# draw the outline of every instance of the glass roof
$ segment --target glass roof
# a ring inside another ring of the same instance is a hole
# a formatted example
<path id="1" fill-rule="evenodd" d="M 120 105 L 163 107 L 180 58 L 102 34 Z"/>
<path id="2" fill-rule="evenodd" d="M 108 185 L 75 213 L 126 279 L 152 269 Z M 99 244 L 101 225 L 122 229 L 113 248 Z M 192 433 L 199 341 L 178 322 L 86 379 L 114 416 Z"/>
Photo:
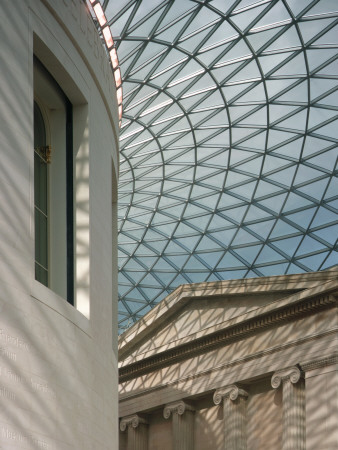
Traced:
<path id="1" fill-rule="evenodd" d="M 112 0 L 102 2 L 117 46 L 123 81 L 123 117 L 120 135 L 121 152 L 119 194 L 119 327 L 122 332 L 179 285 L 187 283 L 306 272 L 326 269 L 337 264 L 338 205 L 337 168 L 337 57 L 338 17 L 336 0 L 241 0 L 190 1 L 186 0 Z"/>

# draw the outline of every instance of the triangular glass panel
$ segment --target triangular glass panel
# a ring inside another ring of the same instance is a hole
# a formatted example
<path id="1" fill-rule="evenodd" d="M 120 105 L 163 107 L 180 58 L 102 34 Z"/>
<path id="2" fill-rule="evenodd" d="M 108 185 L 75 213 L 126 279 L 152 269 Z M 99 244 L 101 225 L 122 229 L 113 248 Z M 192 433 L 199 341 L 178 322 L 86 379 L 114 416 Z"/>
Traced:
<path id="1" fill-rule="evenodd" d="M 217 266 L 218 271 L 219 270 L 222 269 L 227 269 L 235 267 L 240 267 L 244 266 L 243 262 L 242 262 L 234 256 L 231 253 L 227 252 Z"/>
<path id="2" fill-rule="evenodd" d="M 231 20 L 243 31 L 255 25 L 256 25 L 255 17 L 257 17 L 266 7 L 266 5 L 262 5 L 262 6 L 255 8 L 254 12 L 250 9 L 231 16 Z"/>
<path id="3" fill-rule="evenodd" d="M 261 250 L 262 249 L 262 245 L 255 245 L 253 246 L 249 246 L 235 249 L 235 252 L 242 258 L 250 265 L 254 262 L 258 254 Z"/>
<path id="4" fill-rule="evenodd" d="M 307 111 L 303 110 L 284 120 L 283 121 L 278 123 L 278 126 L 291 130 L 297 130 L 303 133 L 303 131 L 306 127 L 306 122 L 308 117 L 307 115 Z"/>
<path id="5" fill-rule="evenodd" d="M 237 229 L 238 228 L 232 228 L 234 229 L 230 229 L 219 231 L 207 233 L 211 236 L 215 239 L 216 239 L 224 246 L 229 246 L 232 241 L 233 238 Z"/>
<path id="6" fill-rule="evenodd" d="M 314 239 L 309 236 L 305 236 L 297 252 L 297 257 L 321 250 L 327 249 L 327 247 L 315 239 Z"/>
<path id="7" fill-rule="evenodd" d="M 147 36 L 150 32 L 156 25 L 157 20 L 158 20 L 163 12 L 163 7 L 159 10 L 157 12 L 153 12 L 148 19 L 144 21 L 145 16 L 156 9 L 156 2 L 152 2 L 151 5 L 147 4 L 152 10 L 145 10 L 146 2 L 144 5 L 142 4 L 135 15 L 130 25 L 129 24 L 128 36 Z M 161 0 L 157 0 L 158 6 L 162 3 Z"/>
<path id="8" fill-rule="evenodd" d="M 163 271 L 174 272 L 175 270 L 175 268 L 162 258 L 161 257 L 152 269 L 153 272 L 159 271 Z"/>
<path id="9" fill-rule="evenodd" d="M 144 267 L 137 262 L 134 258 L 130 258 L 128 262 L 124 267 L 125 270 L 133 270 L 144 271 Z"/>
<path id="10" fill-rule="evenodd" d="M 318 210 L 312 223 L 311 226 L 314 227 L 325 225 L 327 224 L 328 225 L 332 223 L 335 223 L 337 219 L 337 215 L 333 212 L 324 207 L 320 206 Z"/>
<path id="11" fill-rule="evenodd" d="M 288 263 L 284 263 L 282 264 L 274 264 L 272 265 L 259 267 L 259 271 L 264 275 L 262 276 L 274 276 L 286 274 L 285 273 L 288 267 Z"/>
<path id="12" fill-rule="evenodd" d="M 198 252 L 202 250 L 222 250 L 223 248 L 222 246 L 218 244 L 213 240 L 206 236 L 203 236 L 201 240 L 196 248 L 197 253 Z"/>
<path id="13" fill-rule="evenodd" d="M 193 204 L 188 204 L 185 210 L 183 218 L 186 220 L 187 218 L 188 220 L 190 216 L 191 217 L 203 215 L 205 214 L 205 209 L 203 209 Z"/>
<path id="14" fill-rule="evenodd" d="M 224 252 L 224 251 L 220 252 L 215 252 L 199 253 L 198 255 L 205 265 L 209 266 L 212 269 L 216 266 L 221 257 L 223 256 Z"/>
<path id="15" fill-rule="evenodd" d="M 275 28 L 271 29 L 266 29 L 262 31 L 253 33 L 248 35 L 247 38 L 251 45 L 255 51 L 256 53 L 261 47 L 266 46 L 266 44 L 281 30 L 278 28 Z"/>
<path id="16" fill-rule="evenodd" d="M 294 82 L 294 80 L 284 79 L 278 80 L 280 79 L 270 79 L 266 80 L 266 88 L 267 86 L 268 95 L 270 99 L 276 97 L 282 92 L 290 87 Z"/>
<path id="17" fill-rule="evenodd" d="M 183 28 L 190 18 L 190 15 L 184 15 L 182 18 L 177 21 L 173 21 L 171 26 L 167 27 L 167 26 L 162 26 L 160 30 L 158 30 L 155 34 L 156 38 L 160 39 L 162 41 L 166 41 L 171 44 L 172 43 L 176 40 L 176 38 L 180 35 Z M 169 13 L 166 17 L 162 24 L 163 25 L 166 23 L 168 24 L 168 22 L 167 22 Z M 173 8 L 171 8 L 172 12 Z M 176 3 L 175 6 L 176 8 Z"/>
<path id="18" fill-rule="evenodd" d="M 205 270 L 206 268 L 206 266 L 202 264 L 202 262 L 194 256 L 192 254 L 188 261 L 184 267 L 185 272 L 186 271 L 191 270 Z"/>
<path id="19" fill-rule="evenodd" d="M 264 107 L 259 107 L 258 111 L 254 112 L 248 116 L 244 119 L 236 123 L 243 125 L 262 126 L 267 126 L 267 109 L 264 105 Z M 257 107 L 256 105 L 252 110 L 253 111 L 258 108 Z"/>
<path id="20" fill-rule="evenodd" d="M 272 197 L 262 200 L 260 200 L 260 204 L 271 210 L 276 213 L 280 212 L 285 200 L 287 194 L 283 192 L 283 194 L 276 195 Z"/>
<path id="21" fill-rule="evenodd" d="M 115 7 L 114 2 L 108 2 L 106 7 L 105 14 L 108 20 L 110 19 L 110 26 L 113 36 L 117 36 L 122 34 L 125 30 L 124 29 L 127 22 L 135 7 L 135 4 L 128 9 L 119 17 L 119 11 L 114 8 Z"/>
<path id="22" fill-rule="evenodd" d="M 189 256 L 189 254 L 171 255 L 167 255 L 166 252 L 163 256 L 171 265 L 176 266 L 176 267 L 179 271 L 180 269 L 186 262 Z"/>
<path id="23" fill-rule="evenodd" d="M 305 65 L 305 61 L 303 53 L 299 53 L 301 54 L 295 54 L 295 57 L 293 58 L 288 62 L 276 71 L 275 71 L 273 75 L 276 76 L 288 76 L 297 74 L 297 76 L 307 74 L 307 70 Z"/>
<path id="24" fill-rule="evenodd" d="M 201 237 L 199 236 L 191 236 L 187 237 L 178 237 L 180 238 L 175 237 L 175 240 L 190 251 L 193 251 L 198 243 Z"/>
<path id="25" fill-rule="evenodd" d="M 270 8 L 265 5 L 263 6 L 265 7 L 267 12 L 266 13 L 256 24 L 255 22 L 255 27 L 262 27 L 268 25 L 287 19 L 289 19 L 289 15 L 284 5 L 278 2 L 271 8 Z M 252 10 L 251 12 L 250 10 L 251 14 L 252 16 Z M 257 15 L 256 13 L 255 11 L 255 15 Z"/>
<path id="26" fill-rule="evenodd" d="M 223 280 L 227 280 L 238 279 L 244 278 L 247 272 L 247 268 L 244 270 L 224 270 L 220 269 L 217 273 Z"/>
<path id="27" fill-rule="evenodd" d="M 206 157 L 203 161 L 203 164 L 217 167 L 218 168 L 226 168 L 228 165 L 228 158 L 229 152 L 230 151 L 226 150 L 214 156 L 210 155 L 211 156 L 206 159 Z"/>
<path id="28" fill-rule="evenodd" d="M 299 227 L 301 227 L 306 230 L 311 222 L 315 213 L 317 209 L 318 208 L 311 208 L 300 212 L 289 214 L 285 217 L 286 219 L 291 221 Z"/>
<path id="29" fill-rule="evenodd" d="M 336 195 L 338 191 L 338 178 L 336 177 L 332 177 L 327 191 L 325 196 L 326 198 L 330 198 L 332 196 L 336 196 Z"/>
<path id="30" fill-rule="evenodd" d="M 297 161 L 299 160 L 301 153 L 303 147 L 304 137 L 303 137 L 296 139 L 289 143 L 276 148 L 273 150 L 273 154 L 282 156 L 282 157 L 286 156 L 287 158 L 285 159 L 289 159 Z"/>
<path id="31" fill-rule="evenodd" d="M 205 180 L 204 178 L 203 183 L 210 185 L 208 186 L 213 186 L 218 189 L 223 186 L 225 177 L 225 172 L 221 172 L 221 173 L 212 176 L 208 176 Z"/>
<path id="32" fill-rule="evenodd" d="M 310 109 L 309 124 L 309 128 L 311 129 L 323 123 L 327 120 L 329 120 L 335 117 L 337 113 L 335 112 L 337 111 L 326 110 L 322 108 L 311 107 Z"/>
<path id="33" fill-rule="evenodd" d="M 338 120 L 336 120 L 320 128 L 316 129 L 316 131 L 315 132 L 321 135 L 329 138 L 329 140 L 337 139 L 336 138 L 337 136 L 337 132 Z"/>
<path id="34" fill-rule="evenodd" d="M 228 189 L 240 183 L 247 182 L 251 181 L 251 180 L 250 176 L 244 175 L 234 171 L 235 170 L 229 170 L 227 171 L 226 182 L 225 187 Z"/>
<path id="35" fill-rule="evenodd" d="M 245 222 L 247 223 L 250 221 L 255 221 L 266 218 L 267 219 L 272 217 L 272 215 L 261 208 L 258 207 L 254 205 L 250 205 L 250 206 L 247 213 L 245 218 Z"/>
<path id="36" fill-rule="evenodd" d="M 302 238 L 302 236 L 295 236 L 297 237 L 288 238 L 276 241 L 273 241 L 272 244 L 280 249 L 283 253 L 287 254 L 291 259 L 295 253 Z"/>
<path id="37" fill-rule="evenodd" d="M 254 236 L 243 229 L 239 229 L 238 234 L 237 232 L 236 236 L 231 245 L 234 246 L 246 244 L 251 243 L 257 243 L 261 242 Z"/>
<path id="38" fill-rule="evenodd" d="M 169 238 L 170 238 L 172 234 L 176 228 L 177 224 L 176 222 L 170 222 L 172 223 L 168 223 L 161 225 L 159 225 L 159 224 L 155 226 L 156 230 L 160 232 L 165 236 Z"/>
<path id="39" fill-rule="evenodd" d="M 304 266 L 308 268 L 309 271 L 318 271 L 328 254 L 328 252 L 324 252 L 314 255 L 312 255 L 309 257 L 298 259 L 298 262 Z"/>
<path id="40" fill-rule="evenodd" d="M 319 170 L 317 170 L 306 165 L 299 165 L 295 179 L 294 183 L 297 185 L 298 184 L 303 183 L 311 179 L 315 180 L 317 178 L 322 178 L 323 176 L 323 172 Z"/>
<path id="41" fill-rule="evenodd" d="M 331 225 L 333 226 L 326 227 L 319 230 L 314 231 L 313 234 L 317 236 L 327 242 L 331 245 L 335 245 L 337 241 L 338 233 L 338 225 Z"/>
<path id="42" fill-rule="evenodd" d="M 324 270 L 333 267 L 337 267 L 338 263 L 338 252 L 336 251 L 332 251 L 329 255 L 325 255 L 325 257 L 323 257 L 323 261 L 319 267 L 320 270 Z"/>
<path id="43" fill-rule="evenodd" d="M 255 193 L 255 198 L 258 199 L 259 197 L 268 195 L 276 193 L 281 191 L 281 188 L 264 180 L 260 179 L 258 183 L 258 186 Z"/>
<path id="44" fill-rule="evenodd" d="M 321 38 L 317 39 L 317 43 L 315 38 L 318 34 L 319 36 L 323 30 L 335 20 L 332 17 L 327 19 L 304 21 L 299 22 L 299 27 L 305 44 L 310 41 L 314 41 L 312 43 L 316 42 L 316 44 L 321 43 Z M 324 36 L 324 43 L 331 43 L 331 41 L 327 41 Z"/>
<path id="45" fill-rule="evenodd" d="M 280 96 L 278 96 L 278 101 L 302 102 L 304 102 L 304 99 L 307 99 L 308 93 L 308 83 L 307 81 L 303 81 L 300 83 L 296 83 L 298 84 L 294 87 L 288 90 L 287 92 Z"/>
<path id="46" fill-rule="evenodd" d="M 329 179 L 330 178 L 325 178 L 325 179 L 314 182 L 310 181 L 310 183 L 305 186 L 299 187 L 296 190 L 304 193 L 315 199 L 320 201 L 322 198 L 326 189 Z"/>
<path id="47" fill-rule="evenodd" d="M 239 223 L 242 221 L 246 211 L 247 211 L 247 206 L 242 206 L 240 207 L 224 210 L 223 213 L 225 215 L 234 221 L 234 222 Z"/>
<path id="48" fill-rule="evenodd" d="M 288 0 L 287 2 L 294 15 L 297 16 L 306 8 L 309 7 L 309 1 L 307 0 Z"/>
<path id="49" fill-rule="evenodd" d="M 203 232 L 208 224 L 209 224 L 211 216 L 209 213 L 208 215 L 204 215 L 196 218 L 191 218 L 189 219 L 189 223 L 194 226 L 194 228 Z"/>
<path id="50" fill-rule="evenodd" d="M 214 208 L 215 208 L 219 198 L 219 194 L 216 194 L 214 195 L 198 199 L 198 203 L 201 205 L 205 206 L 210 210 L 214 210 Z"/>
<path id="51" fill-rule="evenodd" d="M 271 262 L 279 261 L 284 259 L 283 256 L 282 256 L 270 247 L 266 245 L 265 245 L 262 250 L 255 263 L 256 264 L 260 264 L 264 263 Z"/>
<path id="52" fill-rule="evenodd" d="M 286 166 L 290 164 L 290 162 L 284 159 L 280 158 L 275 154 L 267 154 L 264 160 L 263 170 L 263 174 L 266 174 L 277 169 L 281 169 Z"/>
<path id="53" fill-rule="evenodd" d="M 268 181 L 270 180 L 275 181 L 287 187 L 291 185 L 293 180 L 296 168 L 296 166 L 295 166 L 282 170 L 280 170 L 266 177 L 267 182 Z"/>
<path id="54" fill-rule="evenodd" d="M 230 195 L 236 194 L 242 197 L 243 197 L 243 199 L 250 202 L 254 193 L 257 182 L 258 181 L 254 181 L 242 185 L 227 191 Z"/>
<path id="55" fill-rule="evenodd" d="M 279 53 L 281 52 L 276 51 L 276 53 L 268 54 L 270 53 L 264 53 L 264 52 L 259 56 L 258 60 L 262 69 L 263 73 L 266 79 L 271 73 L 272 75 L 277 66 L 290 56 L 293 53 L 289 52 L 285 52 Z"/>
<path id="56" fill-rule="evenodd" d="M 290 192 L 288 196 L 287 200 L 284 206 L 283 211 L 284 213 L 297 209 L 308 206 L 314 206 L 313 202 L 310 201 L 292 192 Z"/>
<path id="57" fill-rule="evenodd" d="M 243 200 L 239 199 L 231 194 L 231 191 L 227 191 L 227 192 L 222 194 L 220 198 L 220 200 L 217 206 L 217 209 L 220 210 L 225 210 L 231 206 L 240 205 L 244 204 L 243 203 Z"/>
<path id="58" fill-rule="evenodd" d="M 265 240 L 268 236 L 272 228 L 275 223 L 275 220 L 265 220 L 267 221 L 262 221 L 258 223 L 245 226 L 247 227 L 247 228 L 255 233 L 263 239 Z"/>

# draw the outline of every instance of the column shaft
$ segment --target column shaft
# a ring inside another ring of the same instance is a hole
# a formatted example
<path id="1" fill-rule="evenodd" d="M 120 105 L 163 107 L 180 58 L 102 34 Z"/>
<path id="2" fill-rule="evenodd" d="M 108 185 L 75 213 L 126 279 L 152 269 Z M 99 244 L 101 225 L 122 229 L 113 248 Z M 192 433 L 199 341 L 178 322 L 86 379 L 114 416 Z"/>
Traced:
<path id="1" fill-rule="evenodd" d="M 233 401 L 228 398 L 224 399 L 223 404 L 223 419 L 225 432 L 224 449 L 239 450 L 246 450 L 247 446 L 246 437 L 246 401 L 244 397 L 240 397 Z"/>
<path id="2" fill-rule="evenodd" d="M 128 427 L 128 433 L 127 450 L 147 450 L 148 446 L 148 428 L 146 424 L 139 424 L 137 428 L 135 428 L 131 426 Z"/>
<path id="3" fill-rule="evenodd" d="M 282 385 L 283 393 L 283 427 L 282 450 L 305 450 L 305 386 L 303 376 L 298 367 L 294 366 L 275 372 L 271 381 L 273 388 L 277 388 Z"/>
<path id="4" fill-rule="evenodd" d="M 290 380 L 286 380 L 283 384 L 283 450 L 305 450 L 305 402 L 304 379 L 300 379 L 295 385 Z"/>
<path id="5" fill-rule="evenodd" d="M 246 421 L 246 400 L 248 396 L 247 392 L 235 385 L 229 385 L 216 391 L 214 395 L 214 403 L 217 405 L 223 401 L 223 417 L 224 439 L 224 450 L 247 450 Z"/>
<path id="6" fill-rule="evenodd" d="M 173 434 L 174 450 L 194 450 L 194 415 L 192 411 L 185 411 L 184 415 L 180 415 L 176 412 L 173 413 L 172 418 L 172 426 Z"/>
<path id="7" fill-rule="evenodd" d="M 135 414 L 134 415 L 125 417 L 121 419 L 120 426 L 120 430 L 124 433 L 127 429 L 127 450 L 148 450 L 148 424 L 146 420 L 139 415 Z"/>
<path id="8" fill-rule="evenodd" d="M 179 402 L 172 403 L 165 406 L 163 414 L 166 419 L 172 416 L 173 450 L 194 450 L 194 408 L 189 404 L 183 401 L 177 401 Z"/>

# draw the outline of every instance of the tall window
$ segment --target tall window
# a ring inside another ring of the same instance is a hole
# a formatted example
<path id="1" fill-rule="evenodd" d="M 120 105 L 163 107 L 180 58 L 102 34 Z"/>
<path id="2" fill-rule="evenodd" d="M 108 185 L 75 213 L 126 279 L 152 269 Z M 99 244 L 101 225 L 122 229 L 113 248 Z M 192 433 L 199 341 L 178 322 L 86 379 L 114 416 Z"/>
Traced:
<path id="1" fill-rule="evenodd" d="M 34 198 L 35 220 L 35 279 L 48 287 L 48 204 L 47 200 L 48 196 L 48 171 L 47 164 L 49 160 L 49 148 L 46 144 L 46 129 L 42 113 L 37 103 L 34 101 Z"/>
<path id="2" fill-rule="evenodd" d="M 72 105 L 58 84 L 37 58 L 34 58 L 34 88 L 36 100 L 34 104 L 34 198 L 35 220 L 35 278 L 74 305 L 74 244 L 73 179 L 73 120 Z"/>

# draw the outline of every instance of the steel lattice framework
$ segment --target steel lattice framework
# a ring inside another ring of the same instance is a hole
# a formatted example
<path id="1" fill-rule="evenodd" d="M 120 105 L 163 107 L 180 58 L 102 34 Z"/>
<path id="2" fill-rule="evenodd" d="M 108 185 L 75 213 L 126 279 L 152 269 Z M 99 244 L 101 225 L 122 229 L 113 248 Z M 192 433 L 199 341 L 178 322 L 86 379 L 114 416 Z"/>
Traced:
<path id="1" fill-rule="evenodd" d="M 264 0 L 254 3 L 250 0 L 213 1 L 163 0 L 114 0 L 102 2 L 118 51 L 123 81 L 124 109 L 120 139 L 121 153 L 119 199 L 119 324 L 122 332 L 180 284 L 198 282 L 324 270 L 337 263 L 337 127 L 337 30 L 338 16 L 336 0 Z"/>

